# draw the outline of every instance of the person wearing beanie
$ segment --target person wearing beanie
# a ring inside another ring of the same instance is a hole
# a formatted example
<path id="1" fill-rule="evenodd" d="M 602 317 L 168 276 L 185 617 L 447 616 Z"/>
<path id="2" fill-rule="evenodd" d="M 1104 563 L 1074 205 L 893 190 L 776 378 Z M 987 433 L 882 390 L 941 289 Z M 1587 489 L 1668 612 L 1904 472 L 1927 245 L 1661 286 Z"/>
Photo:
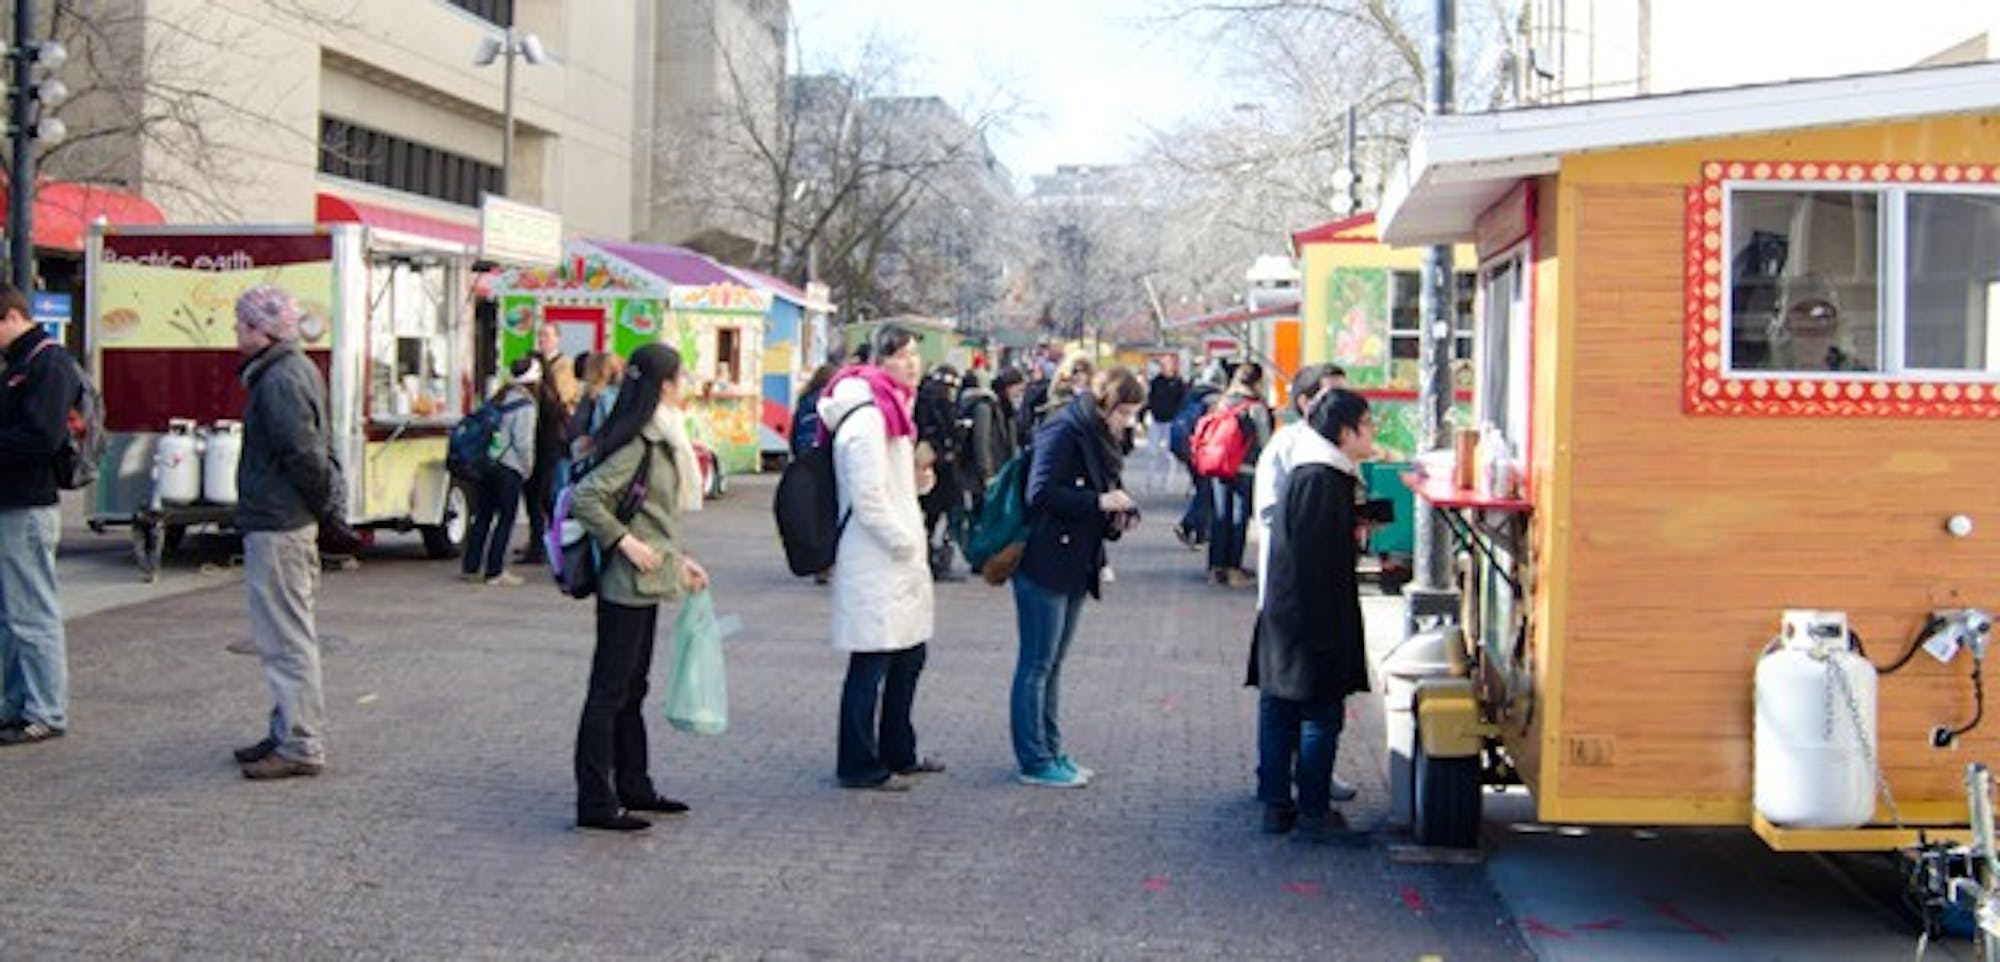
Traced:
<path id="1" fill-rule="evenodd" d="M 239 375 L 249 394 L 243 416 L 243 443 L 237 471 L 237 526 L 244 536 L 243 574 L 250 625 L 273 703 L 266 738 L 233 754 L 246 779 L 273 779 L 318 775 L 325 764 L 325 713 L 314 608 L 319 572 L 318 542 L 322 520 L 334 519 L 344 526 L 344 500 L 331 445 L 325 387 L 319 370 L 298 345 L 300 312 L 291 294 L 274 285 L 260 285 L 245 292 L 236 302 L 236 340 L 244 359 Z"/>

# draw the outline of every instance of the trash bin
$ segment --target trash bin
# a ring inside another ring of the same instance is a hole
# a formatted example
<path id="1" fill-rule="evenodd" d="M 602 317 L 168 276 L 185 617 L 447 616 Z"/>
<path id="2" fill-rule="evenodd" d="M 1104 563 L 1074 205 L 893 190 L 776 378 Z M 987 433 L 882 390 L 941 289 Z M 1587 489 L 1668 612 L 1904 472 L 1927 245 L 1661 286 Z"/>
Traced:
<path id="1" fill-rule="evenodd" d="M 1387 781 L 1390 799 L 1388 823 L 1396 827 L 1410 827 L 1414 817 L 1414 778 L 1413 763 L 1417 725 L 1414 698 L 1419 683 L 1426 679 L 1450 676 L 1452 672 L 1450 649 L 1461 642 L 1456 636 L 1460 630 L 1454 623 L 1441 627 L 1411 634 L 1385 655 L 1380 668 L 1384 691 L 1384 715 L 1386 742 Z"/>

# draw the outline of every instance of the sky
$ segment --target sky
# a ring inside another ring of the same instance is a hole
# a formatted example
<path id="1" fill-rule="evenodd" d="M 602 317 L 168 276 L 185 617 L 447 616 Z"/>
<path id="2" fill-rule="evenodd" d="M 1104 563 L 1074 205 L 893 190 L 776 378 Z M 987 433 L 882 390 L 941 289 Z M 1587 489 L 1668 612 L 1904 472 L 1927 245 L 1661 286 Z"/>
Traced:
<path id="1" fill-rule="evenodd" d="M 1024 101 L 1025 114 L 991 141 L 1019 182 L 1065 163 L 1112 163 L 1134 158 L 1149 126 L 1158 129 L 1189 117 L 1213 117 L 1254 96 L 1231 77 L 1232 57 L 1204 35 L 1157 20 L 1165 0 L 791 0 L 807 67 L 849 63 L 866 36 L 877 29 L 913 57 L 900 94 L 938 94 L 962 109 L 995 101 L 995 91 L 1007 88 Z M 1662 90 L 1889 69 L 1908 64 L 1986 28 L 2000 34 L 2000 0 L 1654 0 L 1656 80 Z M 1571 0 L 1580 10 L 1595 11 L 1610 47 L 1629 31 L 1613 21 L 1629 0 Z"/>
<path id="2" fill-rule="evenodd" d="M 1021 115 L 991 140 L 997 153 L 1020 181 L 1067 163 L 1109 163 L 1132 159 L 1149 125 L 1162 128 L 1191 113 L 1229 109 L 1230 91 L 1219 79 L 1225 65 L 1197 39 L 1148 18 L 1163 4 L 1138 0 L 793 0 L 792 8 L 808 70 L 817 62 L 848 63 L 869 33 L 877 29 L 912 57 L 902 94 L 937 94 L 961 108 L 994 103 L 997 91 L 1008 90 L 1023 103 Z"/>

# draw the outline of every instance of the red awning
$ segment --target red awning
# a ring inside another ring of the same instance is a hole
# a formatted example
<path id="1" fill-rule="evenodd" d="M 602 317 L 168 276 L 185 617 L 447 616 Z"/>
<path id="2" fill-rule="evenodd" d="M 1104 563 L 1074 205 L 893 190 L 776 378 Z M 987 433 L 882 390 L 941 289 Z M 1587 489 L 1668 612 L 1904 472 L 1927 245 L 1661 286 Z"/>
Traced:
<path id="1" fill-rule="evenodd" d="M 138 194 L 114 188 L 68 181 L 41 181 L 37 187 L 33 212 L 32 237 L 36 248 L 82 251 L 88 227 L 100 218 L 113 225 L 161 225 L 166 220 L 158 208 Z M 0 190 L 0 220 L 7 216 L 9 197 Z"/>
<path id="2" fill-rule="evenodd" d="M 476 250 L 480 243 L 480 231 L 478 225 L 462 223 L 322 192 L 316 195 L 316 221 L 320 223 L 358 223 L 382 229 L 395 231 Z"/>
<path id="3" fill-rule="evenodd" d="M 1299 314 L 1300 302 L 1293 300 L 1253 310 L 1238 307 L 1202 315 L 1169 320 L 1161 326 L 1167 330 L 1180 331 L 1191 330 L 1204 331 L 1215 327 L 1235 325 L 1275 317 L 1295 317 Z"/>

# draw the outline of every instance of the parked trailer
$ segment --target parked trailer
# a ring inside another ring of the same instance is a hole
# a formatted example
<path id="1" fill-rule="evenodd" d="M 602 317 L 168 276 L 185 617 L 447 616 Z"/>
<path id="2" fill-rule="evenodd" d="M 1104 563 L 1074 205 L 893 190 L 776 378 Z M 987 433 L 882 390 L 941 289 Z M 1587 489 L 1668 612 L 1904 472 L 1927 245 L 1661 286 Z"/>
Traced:
<path id="1" fill-rule="evenodd" d="M 89 326 L 89 365 L 103 393 L 108 444 L 87 517 L 93 530 L 129 527 L 139 568 L 150 581 L 164 556 L 192 526 L 232 527 L 234 504 L 185 497 L 185 478 L 172 479 L 170 423 L 185 418 L 205 427 L 241 419 L 246 398 L 234 336 L 234 302 L 242 292 L 257 284 L 277 284 L 299 300 L 304 351 L 326 376 L 333 448 L 345 486 L 345 518 L 362 532 L 418 530 L 431 557 L 455 556 L 463 543 L 471 496 L 443 467 L 447 432 L 475 399 L 469 253 L 355 224 L 289 226 L 93 227 L 86 245 L 86 321 Z M 225 500 L 232 485 L 210 485 L 204 493 Z M 217 457 L 206 470 L 234 470 Z"/>

